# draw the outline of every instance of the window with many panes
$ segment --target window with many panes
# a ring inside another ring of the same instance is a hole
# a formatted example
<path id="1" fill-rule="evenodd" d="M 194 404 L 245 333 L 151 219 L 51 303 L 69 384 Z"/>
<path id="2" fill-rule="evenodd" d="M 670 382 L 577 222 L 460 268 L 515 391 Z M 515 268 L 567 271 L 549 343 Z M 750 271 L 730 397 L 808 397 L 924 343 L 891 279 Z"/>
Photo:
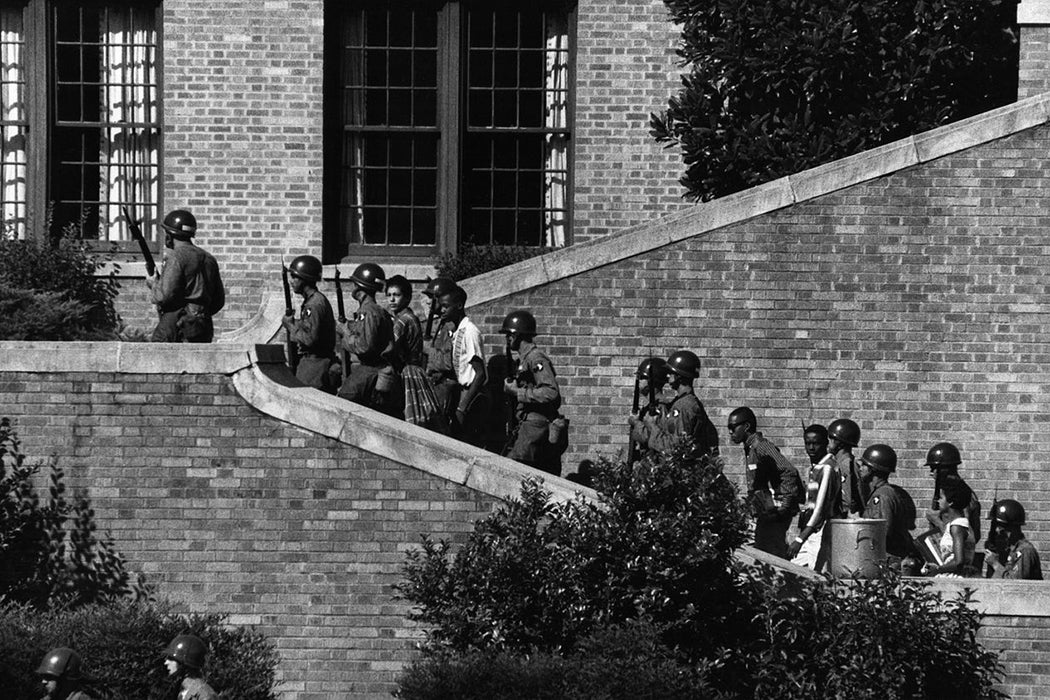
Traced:
<path id="1" fill-rule="evenodd" d="M 159 3 L 154 1 L 27 0 L 0 3 L 0 207 L 3 217 L 3 235 L 20 238 L 43 235 L 49 210 L 52 217 L 52 234 L 76 224 L 84 238 L 118 242 L 130 239 L 121 208 L 128 206 L 145 231 L 155 231 L 159 208 L 160 157 L 159 48 Z"/>
<path id="2" fill-rule="evenodd" d="M 569 223 L 571 58 L 572 8 L 563 2 L 497 2 L 329 2 L 326 8 L 326 210 L 325 255 L 329 259 L 378 250 L 385 254 L 428 255 L 462 245 L 562 246 L 567 243 Z"/>

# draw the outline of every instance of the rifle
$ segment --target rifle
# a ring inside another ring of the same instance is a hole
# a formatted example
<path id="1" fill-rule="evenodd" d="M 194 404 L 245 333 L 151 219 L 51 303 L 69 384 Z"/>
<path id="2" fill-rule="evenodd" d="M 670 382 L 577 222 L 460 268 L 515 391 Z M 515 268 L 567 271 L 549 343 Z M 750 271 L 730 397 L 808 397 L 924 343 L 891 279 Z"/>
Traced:
<path id="1" fill-rule="evenodd" d="M 518 430 L 518 424 L 516 412 L 516 399 L 508 395 L 507 402 L 509 413 L 507 423 L 508 444 L 510 444 Z M 516 378 L 518 367 L 512 356 L 511 341 L 510 335 L 506 336 L 505 357 L 507 368 L 508 378 Z"/>
<path id="2" fill-rule="evenodd" d="M 433 324 L 437 314 L 438 301 L 436 296 L 430 296 L 430 305 L 424 336 L 424 340 L 431 340 L 433 337 Z M 429 287 L 430 280 L 428 276 L 427 281 Z"/>
<path id="3" fill-rule="evenodd" d="M 632 406 L 632 415 L 639 414 L 640 406 L 640 379 L 635 372 Z M 627 457 L 627 465 L 633 464 L 637 458 L 637 445 L 633 439 L 632 430 L 629 429 L 629 439 Z"/>
<path id="4" fill-rule="evenodd" d="M 941 470 L 935 470 L 935 488 L 931 508 L 936 509 L 940 509 L 940 500 L 942 487 L 941 482 Z"/>
<path id="5" fill-rule="evenodd" d="M 131 214 L 127 206 L 122 204 L 122 211 L 128 226 L 131 238 L 137 242 L 146 264 L 146 271 L 149 276 L 153 276 L 156 270 L 156 264 L 148 245 L 143 235 L 140 227 Z"/>
<path id="6" fill-rule="evenodd" d="M 347 320 L 345 312 L 344 298 L 341 283 L 340 273 L 338 267 L 336 267 L 334 277 L 337 303 L 338 323 L 345 324 Z M 344 381 L 349 373 L 349 367 L 350 359 L 349 354 L 340 342 L 340 350 L 339 350 L 342 367 L 342 374 Z"/>
<path id="7" fill-rule="evenodd" d="M 287 330 L 286 351 L 288 358 L 288 364 L 294 373 L 296 371 L 298 363 L 298 347 L 296 342 L 292 338 L 291 330 Z M 290 316 L 294 315 L 294 310 L 292 304 L 291 291 L 288 277 L 289 271 L 287 267 L 282 264 L 282 275 L 283 289 L 286 306 L 285 312 L 285 316 Z"/>

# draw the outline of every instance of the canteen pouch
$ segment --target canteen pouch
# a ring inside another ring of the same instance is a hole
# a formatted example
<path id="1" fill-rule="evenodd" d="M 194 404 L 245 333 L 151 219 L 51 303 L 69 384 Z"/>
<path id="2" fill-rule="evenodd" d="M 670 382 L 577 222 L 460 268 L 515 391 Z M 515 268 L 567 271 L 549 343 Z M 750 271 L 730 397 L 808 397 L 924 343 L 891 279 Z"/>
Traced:
<path id="1" fill-rule="evenodd" d="M 563 453 L 567 450 L 569 440 L 568 436 L 569 430 L 569 419 L 559 413 L 550 423 L 548 429 L 548 442 L 555 447 L 559 455 Z"/>

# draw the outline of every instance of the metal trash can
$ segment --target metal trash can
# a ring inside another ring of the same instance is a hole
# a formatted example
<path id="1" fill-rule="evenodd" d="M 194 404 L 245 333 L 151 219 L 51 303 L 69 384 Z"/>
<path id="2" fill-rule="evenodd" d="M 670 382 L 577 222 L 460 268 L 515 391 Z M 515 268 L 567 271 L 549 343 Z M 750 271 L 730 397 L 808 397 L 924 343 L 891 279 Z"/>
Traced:
<path id="1" fill-rule="evenodd" d="M 837 578 L 850 578 L 855 570 L 863 578 L 871 578 L 877 575 L 879 565 L 887 559 L 886 546 L 887 523 L 881 519 L 831 519 L 828 524 L 828 531 L 823 535 L 831 537 L 829 568 L 832 575 Z"/>

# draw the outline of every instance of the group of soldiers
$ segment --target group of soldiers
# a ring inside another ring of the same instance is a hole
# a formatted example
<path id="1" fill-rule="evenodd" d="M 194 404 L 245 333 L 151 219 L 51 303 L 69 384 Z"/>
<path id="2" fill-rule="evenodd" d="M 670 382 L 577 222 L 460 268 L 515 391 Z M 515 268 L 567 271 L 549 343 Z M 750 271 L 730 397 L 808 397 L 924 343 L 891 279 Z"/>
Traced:
<path id="1" fill-rule="evenodd" d="M 79 653 L 69 647 L 59 647 L 46 653 L 36 672 L 43 687 L 43 700 L 93 700 L 102 694 L 96 687 L 97 683 L 85 673 L 83 661 Z M 164 650 L 161 656 L 168 673 L 178 684 L 177 700 L 217 700 L 219 696 L 202 677 L 207 651 L 205 643 L 196 635 L 184 634 L 175 637 Z"/>
<path id="2" fill-rule="evenodd" d="M 425 329 L 411 307 L 412 285 L 402 276 L 388 277 L 376 263 L 359 264 L 349 279 L 357 309 L 347 316 L 337 269 L 338 318 L 318 285 L 324 275 L 321 261 L 302 254 L 285 269 L 286 313 L 281 323 L 287 333 L 289 364 L 304 384 L 479 446 L 486 441 L 486 427 L 500 397 L 486 390 L 489 373 L 480 330 L 465 312 L 467 293 L 451 279 L 428 280 L 429 313 Z M 755 518 L 754 541 L 758 549 L 823 570 L 828 566 L 830 538 L 823 536 L 831 518 L 875 518 L 887 522 L 886 552 L 907 570 L 970 576 L 982 564 L 975 551 L 980 534 L 980 507 L 976 496 L 957 471 L 962 458 L 953 444 L 939 443 L 931 448 L 926 462 L 935 477 L 935 494 L 927 519 L 933 531 L 915 540 L 916 508 L 908 492 L 889 481 L 897 466 L 897 453 L 887 444 L 871 444 L 857 460 L 852 451 L 860 445 L 860 427 L 848 418 L 804 427 L 804 439 L 811 466 L 804 485 L 797 468 L 759 431 L 757 418 L 749 407 L 740 407 L 729 414 L 727 427 L 732 443 L 742 445 L 746 466 L 745 492 Z M 568 443 L 568 421 L 560 412 L 562 400 L 554 365 L 535 343 L 538 324 L 529 310 L 508 313 L 499 331 L 506 337 L 504 396 L 509 412 L 505 456 L 558 476 Z M 684 438 L 690 441 L 692 457 L 718 454 L 718 434 L 693 388 L 700 374 L 700 359 L 690 350 L 678 350 L 666 358 L 647 358 L 638 368 L 630 423 L 629 461 L 645 450 L 666 451 Z M 213 334 L 211 318 L 225 303 L 222 283 L 213 257 L 192 243 L 197 221 L 187 210 L 169 212 L 162 224 L 170 253 L 161 272 L 148 275 L 147 282 L 160 315 L 154 341 L 210 342 Z M 985 575 L 1004 578 L 1041 578 L 1038 554 L 1020 530 L 1025 521 L 1024 508 L 1014 499 L 995 499 L 990 515 L 991 527 L 983 558 Z M 292 292 L 303 298 L 297 316 L 291 301 Z M 786 535 L 798 515 L 797 533 L 790 543 Z M 648 406 L 639 408 L 639 397 L 648 394 Z M 375 297 L 386 294 L 383 306 Z"/>
<path id="3" fill-rule="evenodd" d="M 754 521 L 754 547 L 819 571 L 828 570 L 832 538 L 825 536 L 830 519 L 874 519 L 886 522 L 885 553 L 904 573 L 1042 580 L 1039 557 L 1034 545 L 1024 537 L 1025 510 L 1015 499 L 995 499 L 988 517 L 991 525 L 982 558 L 977 556 L 976 545 L 980 538 L 981 506 L 975 494 L 959 473 L 962 458 L 956 446 L 945 441 L 930 447 L 925 464 L 934 476 L 934 497 L 926 514 L 929 530 L 915 538 L 917 509 L 907 490 L 889 480 L 897 468 L 897 453 L 887 444 L 871 444 L 857 460 L 852 451 L 861 444 L 860 425 L 848 418 L 835 419 L 827 426 L 816 424 L 803 427 L 805 450 L 811 464 L 805 482 L 790 460 L 758 430 L 758 420 L 751 407 L 738 407 L 728 415 L 727 428 L 731 442 L 742 446 L 745 466 L 744 490 Z M 649 450 L 667 452 L 682 440 L 691 446 L 692 456 L 718 455 L 718 433 L 692 388 L 700 368 L 699 357 L 687 350 L 678 350 L 665 359 L 648 357 L 637 368 L 634 403 L 629 420 L 630 432 L 629 461 Z M 649 404 L 639 409 L 638 396 L 648 394 Z M 668 398 L 663 395 L 665 386 L 671 390 Z M 793 524 L 796 534 L 788 541 Z"/>

